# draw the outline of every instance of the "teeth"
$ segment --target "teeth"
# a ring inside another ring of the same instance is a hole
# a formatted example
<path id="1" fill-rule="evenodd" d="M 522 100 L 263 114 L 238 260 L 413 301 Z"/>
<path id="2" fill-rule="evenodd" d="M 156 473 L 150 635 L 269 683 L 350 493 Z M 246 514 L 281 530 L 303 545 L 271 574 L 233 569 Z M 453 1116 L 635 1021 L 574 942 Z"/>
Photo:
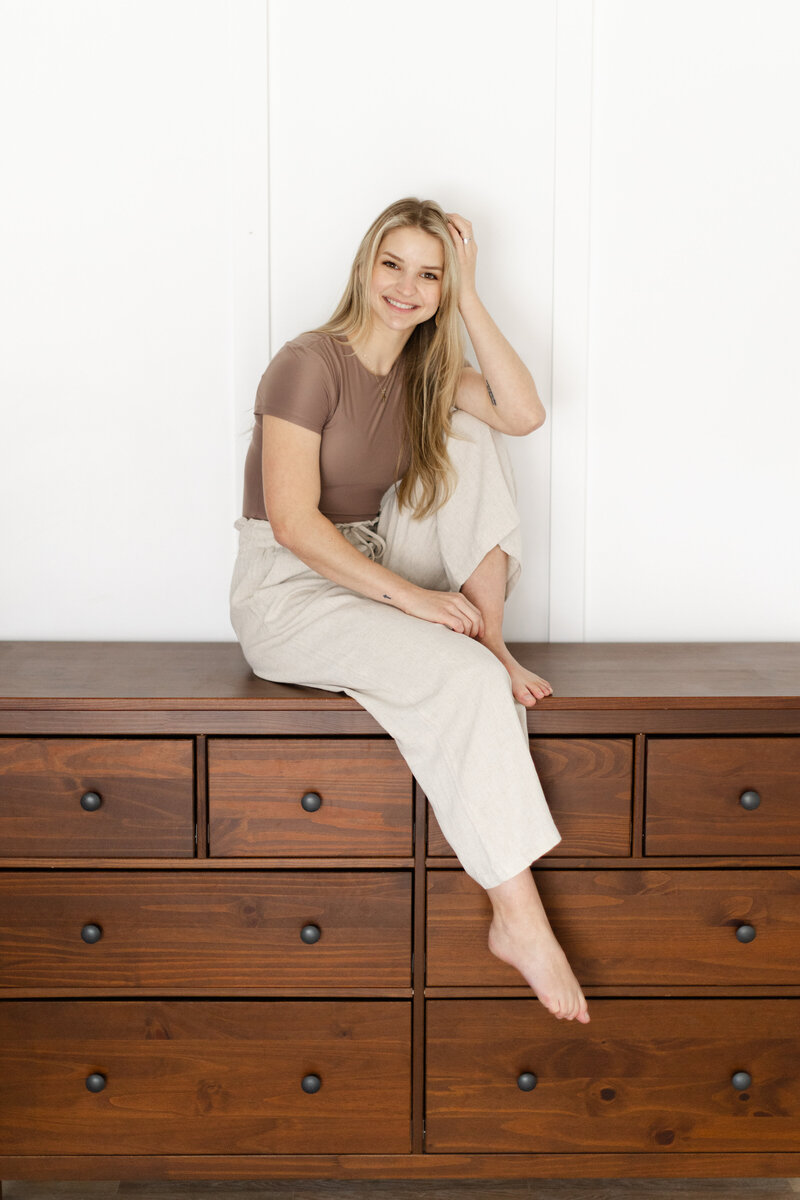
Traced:
<path id="1" fill-rule="evenodd" d="M 411 305 L 403 304 L 386 297 L 388 303 L 394 306 L 404 310 L 410 310 L 417 306 Z"/>

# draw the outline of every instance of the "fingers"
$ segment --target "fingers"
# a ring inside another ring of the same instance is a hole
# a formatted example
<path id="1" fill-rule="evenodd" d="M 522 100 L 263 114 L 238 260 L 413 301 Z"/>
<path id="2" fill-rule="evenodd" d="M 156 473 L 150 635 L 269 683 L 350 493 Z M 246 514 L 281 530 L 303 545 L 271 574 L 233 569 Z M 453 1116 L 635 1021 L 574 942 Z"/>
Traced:
<path id="1" fill-rule="evenodd" d="M 449 598 L 449 615 L 445 621 L 448 626 L 456 632 L 465 633 L 472 637 L 482 637 L 485 633 L 485 626 L 481 612 L 460 593 L 452 593 Z"/>
<path id="2" fill-rule="evenodd" d="M 448 219 L 448 224 L 457 246 L 462 252 L 466 252 L 467 248 L 464 244 L 464 237 L 470 238 L 469 246 L 472 251 L 475 245 L 474 240 L 472 223 L 461 215 L 456 213 L 446 214 Z"/>

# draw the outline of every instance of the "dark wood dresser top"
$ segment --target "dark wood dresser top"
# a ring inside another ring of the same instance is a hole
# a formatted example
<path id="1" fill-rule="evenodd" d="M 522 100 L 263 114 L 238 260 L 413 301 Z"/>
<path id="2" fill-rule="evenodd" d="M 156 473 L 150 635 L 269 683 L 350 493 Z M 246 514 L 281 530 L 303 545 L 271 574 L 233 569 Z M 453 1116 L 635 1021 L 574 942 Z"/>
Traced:
<path id="1" fill-rule="evenodd" d="M 122 701 L 127 709 L 144 708 L 157 699 L 159 709 L 360 709 L 360 705 L 346 694 L 266 681 L 253 675 L 237 642 L 0 641 L 0 709 L 43 707 L 54 709 L 115 707 Z M 800 708 L 800 643 L 763 642 L 759 643 L 517 643 L 509 643 L 514 656 L 550 682 L 555 694 L 537 703 L 536 711 L 622 707 L 671 708 Z"/>

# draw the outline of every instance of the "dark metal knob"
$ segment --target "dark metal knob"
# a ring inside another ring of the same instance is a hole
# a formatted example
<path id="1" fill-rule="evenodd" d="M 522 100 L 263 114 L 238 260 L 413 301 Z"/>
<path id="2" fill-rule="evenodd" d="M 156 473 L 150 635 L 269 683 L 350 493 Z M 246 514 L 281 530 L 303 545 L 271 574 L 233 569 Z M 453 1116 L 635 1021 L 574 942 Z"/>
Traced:
<path id="1" fill-rule="evenodd" d="M 303 1091 L 310 1094 L 318 1092 L 322 1086 L 322 1082 L 320 1077 L 314 1074 L 309 1074 L 302 1079 L 301 1086 Z"/>
<path id="2" fill-rule="evenodd" d="M 751 924 L 742 924 L 736 930 L 736 939 L 743 943 L 750 943 L 756 938 L 756 929 Z"/>
<path id="3" fill-rule="evenodd" d="M 731 1082 L 734 1088 L 739 1091 L 743 1091 L 750 1088 L 752 1083 L 752 1077 L 746 1071 L 737 1071 L 732 1077 Z"/>
<path id="4" fill-rule="evenodd" d="M 81 928 L 81 939 L 88 944 L 93 944 L 99 941 L 102 936 L 102 928 L 95 924 L 88 924 Z"/>
<path id="5" fill-rule="evenodd" d="M 318 811 L 322 804 L 322 798 L 317 792 L 306 792 L 301 799 L 301 807 L 307 812 L 313 812 Z"/>
<path id="6" fill-rule="evenodd" d="M 739 799 L 742 807 L 748 811 L 752 811 L 758 808 L 761 802 L 760 794 L 756 790 L 748 789 L 742 793 Z"/>
<path id="7" fill-rule="evenodd" d="M 528 1072 L 520 1074 L 517 1080 L 518 1087 L 523 1091 L 531 1091 L 537 1086 L 538 1080 L 536 1075 Z"/>
<path id="8" fill-rule="evenodd" d="M 99 1073 L 92 1073 L 85 1080 L 86 1087 L 90 1092 L 97 1093 L 103 1090 L 106 1085 L 106 1077 Z"/>
<path id="9" fill-rule="evenodd" d="M 321 931 L 319 927 L 313 924 L 308 924 L 303 927 L 300 934 L 302 941 L 307 944 L 314 944 L 321 938 Z"/>
<path id="10" fill-rule="evenodd" d="M 97 811 L 102 804 L 102 797 L 97 792 L 89 791 L 82 795 L 80 802 L 82 808 L 89 812 Z"/>

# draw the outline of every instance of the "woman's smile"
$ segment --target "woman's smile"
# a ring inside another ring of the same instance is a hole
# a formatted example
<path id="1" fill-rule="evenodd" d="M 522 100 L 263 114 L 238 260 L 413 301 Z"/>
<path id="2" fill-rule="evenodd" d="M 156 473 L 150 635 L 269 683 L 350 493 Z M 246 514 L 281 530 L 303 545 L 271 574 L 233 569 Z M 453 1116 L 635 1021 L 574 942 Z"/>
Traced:
<path id="1" fill-rule="evenodd" d="M 382 297 L 393 307 L 402 311 L 410 311 L 418 307 L 418 306 L 399 301 L 387 296 Z"/>

